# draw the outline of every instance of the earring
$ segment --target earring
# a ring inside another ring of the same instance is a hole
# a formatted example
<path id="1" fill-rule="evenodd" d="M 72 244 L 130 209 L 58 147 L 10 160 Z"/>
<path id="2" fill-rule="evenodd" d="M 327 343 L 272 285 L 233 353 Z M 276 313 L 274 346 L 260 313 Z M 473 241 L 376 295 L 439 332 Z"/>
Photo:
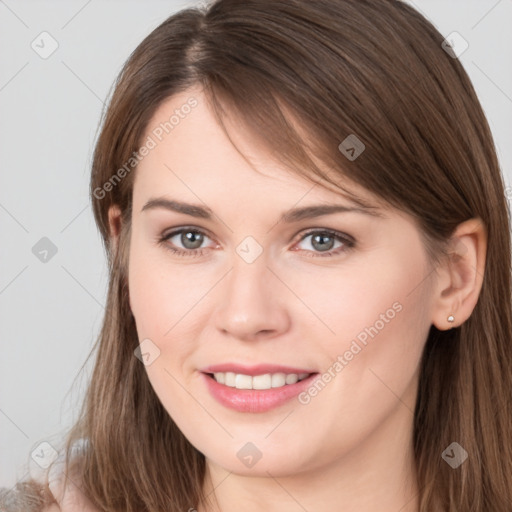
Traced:
<path id="1" fill-rule="evenodd" d="M 454 322 L 454 317 L 455 316 L 452 315 L 448 316 L 447 320 L 449 321 L 447 322 Z"/>

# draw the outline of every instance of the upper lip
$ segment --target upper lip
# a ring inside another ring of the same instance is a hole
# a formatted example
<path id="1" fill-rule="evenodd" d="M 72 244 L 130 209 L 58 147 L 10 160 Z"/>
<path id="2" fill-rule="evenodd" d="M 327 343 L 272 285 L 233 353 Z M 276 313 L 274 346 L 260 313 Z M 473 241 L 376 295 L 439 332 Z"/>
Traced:
<path id="1" fill-rule="evenodd" d="M 225 363 L 221 364 L 213 365 L 202 368 L 200 371 L 204 373 L 221 373 L 230 372 L 238 374 L 242 374 L 252 376 L 275 373 L 298 374 L 309 373 L 307 374 L 317 373 L 313 370 L 305 368 L 293 367 L 282 365 L 270 364 L 246 365 L 230 363 Z"/>

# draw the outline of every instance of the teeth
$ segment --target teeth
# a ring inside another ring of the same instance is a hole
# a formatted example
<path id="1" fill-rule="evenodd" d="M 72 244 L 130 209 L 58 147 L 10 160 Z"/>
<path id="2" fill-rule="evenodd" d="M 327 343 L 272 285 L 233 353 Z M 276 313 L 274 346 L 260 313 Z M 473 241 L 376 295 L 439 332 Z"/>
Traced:
<path id="1" fill-rule="evenodd" d="M 271 382 L 272 388 L 283 387 L 286 383 L 286 375 L 283 373 L 275 373 L 277 374 L 273 374 L 271 378 Z"/>
<path id="2" fill-rule="evenodd" d="M 272 374 L 267 374 L 252 376 L 241 374 L 236 374 L 232 372 L 217 372 L 213 374 L 216 381 L 221 384 L 239 389 L 248 389 L 263 390 L 282 387 L 288 385 L 293 384 L 309 376 L 309 373 L 293 374 L 278 373 Z"/>
<path id="3" fill-rule="evenodd" d="M 297 382 L 298 380 L 298 375 L 296 374 L 290 374 L 286 376 L 286 384 L 293 384 Z"/>
<path id="4" fill-rule="evenodd" d="M 226 374 L 225 372 L 225 380 L 224 384 L 227 386 L 231 387 L 235 387 L 235 374 L 231 372 L 227 372 Z"/>
<path id="5" fill-rule="evenodd" d="M 271 374 L 265 374 L 263 375 L 253 376 L 251 380 L 252 380 L 252 389 L 256 389 L 261 390 L 270 389 L 272 386 L 272 378 Z"/>
<path id="6" fill-rule="evenodd" d="M 240 389 L 252 389 L 252 385 L 253 385 L 251 376 L 240 374 L 236 374 L 235 381 L 235 388 Z"/>

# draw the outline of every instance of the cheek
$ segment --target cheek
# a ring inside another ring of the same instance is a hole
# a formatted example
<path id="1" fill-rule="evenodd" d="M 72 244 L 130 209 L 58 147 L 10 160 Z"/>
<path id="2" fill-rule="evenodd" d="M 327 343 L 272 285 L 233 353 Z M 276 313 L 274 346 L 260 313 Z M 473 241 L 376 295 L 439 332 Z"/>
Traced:
<path id="1" fill-rule="evenodd" d="M 427 278 L 429 271 L 420 243 L 406 252 L 391 246 L 388 250 L 369 251 L 340 263 L 339 267 L 305 266 L 298 268 L 278 268 L 282 278 L 306 307 L 303 314 L 294 318 L 302 332 L 310 333 L 319 349 L 335 357 L 349 348 L 353 340 L 357 339 L 363 347 L 373 340 L 388 338 L 388 344 L 405 347 L 414 343 L 418 336 L 417 327 L 428 321 L 428 299 Z"/>
<path id="2" fill-rule="evenodd" d="M 165 261 L 165 254 L 163 255 L 148 246 L 147 242 L 138 241 L 136 237 L 130 249 L 129 279 L 130 301 L 133 314 L 135 318 L 139 335 L 157 340 L 161 340 L 169 335 L 179 318 L 185 316 L 191 290 L 198 287 L 194 282 L 186 281 L 174 265 L 173 269 Z"/>
<path id="3" fill-rule="evenodd" d="M 355 268 L 345 279 L 332 282 L 329 290 L 330 296 L 340 298 L 335 305 L 325 305 L 324 312 L 336 334 L 326 346 L 330 361 L 327 366 L 336 376 L 335 380 L 341 399 L 352 411 L 354 415 L 360 414 L 362 409 L 383 414 L 397 403 L 397 396 L 402 396 L 407 390 L 415 376 L 430 326 L 429 311 L 428 269 L 422 254 L 419 250 L 416 255 L 393 253 L 381 254 L 380 262 L 364 263 L 357 273 Z"/>
<path id="4" fill-rule="evenodd" d="M 182 286 L 188 292 L 196 287 L 173 267 L 174 271 L 171 271 L 171 266 L 162 261 L 162 256 L 140 244 L 133 243 L 130 252 L 129 279 L 130 301 L 138 336 L 140 342 L 147 339 L 151 340 L 150 349 L 152 360 L 145 368 L 152 387 L 164 407 L 173 418 L 179 421 L 187 407 L 190 397 L 181 386 L 185 384 L 182 373 L 184 362 L 194 349 L 183 334 L 191 329 L 190 321 L 194 318 L 189 293 L 181 293 Z"/>
<path id="5" fill-rule="evenodd" d="M 298 272 L 290 273 L 285 280 L 304 301 L 313 314 L 307 314 L 303 320 L 299 319 L 299 329 L 318 341 L 317 348 L 324 364 L 323 370 L 340 377 L 335 386 L 340 386 L 354 398 L 354 403 L 372 402 L 377 388 L 386 389 L 380 378 L 398 392 L 404 390 L 414 376 L 429 329 L 428 281 L 429 269 L 419 239 L 416 245 L 400 245 L 390 246 L 389 250 L 375 250 L 341 264 L 338 273 L 335 269 L 319 267 L 314 275 L 298 279 Z"/>
<path id="6" fill-rule="evenodd" d="M 183 265 L 171 264 L 164 250 L 158 251 L 147 246 L 147 241 L 146 245 L 133 243 L 130 254 L 129 279 L 130 300 L 139 340 L 149 339 L 157 346 L 161 356 L 146 368 L 151 379 L 156 377 L 157 373 L 166 370 L 174 375 L 188 373 L 191 369 L 190 357 L 196 349 L 201 330 L 209 318 L 205 305 L 208 299 L 206 295 L 215 282 L 215 276 L 205 274 L 192 265 Z M 169 388 L 169 376 L 164 376 L 165 386 Z"/>

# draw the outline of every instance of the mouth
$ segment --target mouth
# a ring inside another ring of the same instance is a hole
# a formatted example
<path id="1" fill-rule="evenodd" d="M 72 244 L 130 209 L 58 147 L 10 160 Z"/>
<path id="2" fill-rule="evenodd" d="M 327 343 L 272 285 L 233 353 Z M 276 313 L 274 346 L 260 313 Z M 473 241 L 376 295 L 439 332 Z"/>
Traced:
<path id="1" fill-rule="evenodd" d="M 264 390 L 279 388 L 297 383 L 311 376 L 311 373 L 285 373 L 281 372 L 273 373 L 269 373 L 251 376 L 246 374 L 230 372 L 217 372 L 205 374 L 220 384 L 241 390 L 245 389 Z"/>
<path id="2" fill-rule="evenodd" d="M 219 365 L 213 367 L 205 368 L 201 371 L 208 391 L 212 397 L 225 407 L 240 412 L 261 413 L 284 405 L 310 386 L 319 373 L 310 370 L 273 365 L 261 365 L 254 367 L 245 367 L 237 365 Z"/>

